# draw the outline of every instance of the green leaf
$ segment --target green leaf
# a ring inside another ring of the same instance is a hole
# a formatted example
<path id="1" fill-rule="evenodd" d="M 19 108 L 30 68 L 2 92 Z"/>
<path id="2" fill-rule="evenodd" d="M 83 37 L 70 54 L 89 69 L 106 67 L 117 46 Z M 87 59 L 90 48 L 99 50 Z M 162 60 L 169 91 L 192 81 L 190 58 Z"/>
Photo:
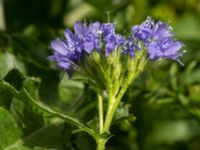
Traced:
<path id="1" fill-rule="evenodd" d="M 0 149 L 4 149 L 9 146 L 13 144 L 18 140 L 19 140 L 22 134 L 21 130 L 19 129 L 17 124 L 16 122 L 10 113 L 6 110 L 2 108 L 0 108 Z"/>
<path id="2" fill-rule="evenodd" d="M 14 97 L 12 101 L 10 110 L 11 110 L 16 119 L 23 130 L 24 136 L 28 135 L 37 130 L 41 128 L 45 125 L 44 113 L 35 108 L 35 106 L 29 101 L 28 101 L 26 96 L 24 92 L 22 91 L 20 91 L 20 93 Z M 23 87 L 26 87 L 30 91 L 34 98 L 38 98 L 38 95 L 39 79 L 35 78 L 26 78 L 23 83 Z"/>
<path id="3" fill-rule="evenodd" d="M 9 92 L 13 94 L 18 94 L 19 92 L 11 85 L 9 83 L 2 80 L 1 82 L 0 80 L 0 85 L 1 91 L 6 90 L 8 91 L 6 92 Z M 2 93 L 3 93 L 3 92 L 2 91 Z"/>
<path id="4" fill-rule="evenodd" d="M 24 88 L 28 89 L 30 93 L 33 97 L 33 98 L 38 99 L 39 99 L 39 90 L 41 81 L 40 78 L 31 77 L 27 77 L 24 81 L 23 84 L 23 88 Z"/>
<path id="5" fill-rule="evenodd" d="M 87 122 L 87 125 L 96 132 L 98 132 L 98 125 L 97 127 L 98 123 L 98 118 L 95 116 L 94 118 Z"/>
<path id="6" fill-rule="evenodd" d="M 12 54 L 8 52 L 3 52 L 5 53 L 0 53 L 0 78 L 2 78 L 12 69 L 16 68 L 20 70 L 20 72 L 25 73 L 26 71 L 24 64 L 17 58 Z"/>
<path id="7" fill-rule="evenodd" d="M 9 108 L 10 106 L 11 101 L 14 94 L 18 94 L 19 93 L 13 86 L 8 83 L 4 81 L 0 81 L 0 106 L 5 106 L 3 107 Z"/>
<path id="8" fill-rule="evenodd" d="M 113 119 L 115 119 L 113 123 L 114 124 L 116 124 L 123 121 L 131 122 L 135 120 L 136 118 L 134 115 L 129 113 L 129 108 L 131 107 L 130 104 L 124 104 L 121 102 L 118 107 L 115 114 L 115 118 Z"/>
<path id="9" fill-rule="evenodd" d="M 42 147 L 46 149 L 60 149 L 58 150 L 70 149 L 72 148 L 70 143 L 70 139 L 71 135 L 72 127 L 62 122 L 58 121 L 57 122 L 43 127 L 36 131 L 32 133 L 28 136 L 23 139 L 25 145 L 26 145 L 29 147 L 33 148 L 37 146 L 38 147 Z"/>
<path id="10" fill-rule="evenodd" d="M 119 119 L 129 115 L 129 112 L 130 104 L 124 104 L 121 102 L 118 107 L 115 114 L 115 119 Z"/>
<path id="11" fill-rule="evenodd" d="M 7 150 L 29 150 L 29 147 L 42 150 L 47 148 L 52 149 L 70 149 L 71 144 L 70 143 L 70 137 L 72 130 L 70 126 L 68 124 L 68 126 L 62 122 L 60 124 L 60 120 L 56 120 L 57 123 L 55 123 L 47 125 L 44 124 L 44 118 L 43 113 L 39 112 L 38 109 L 35 108 L 30 101 L 27 101 L 27 97 L 23 91 L 19 92 L 12 86 L 7 83 L 8 82 L 1 81 L 5 87 L 6 84 L 6 87 L 11 89 L 11 91 L 15 91 L 17 92 L 12 101 L 11 106 L 11 111 L 13 115 L 12 117 L 10 113 L 9 112 L 10 118 L 11 116 L 14 121 L 14 117 L 16 118 L 18 123 L 21 127 L 21 131 L 18 127 L 16 130 L 19 129 L 20 135 L 15 138 L 12 143 L 5 148 Z M 0 149 L 2 149 L 2 144 L 1 142 L 6 141 L 4 142 L 10 141 L 10 139 L 4 136 L 5 132 L 7 136 L 13 138 L 11 137 L 15 135 L 15 131 L 10 131 L 10 129 L 9 125 L 6 121 L 10 120 L 9 119 L 9 117 L 4 115 L 1 111 L 1 108 L 0 110 Z M 23 86 L 28 88 L 28 89 L 32 91 L 31 93 L 36 96 L 39 93 L 36 93 L 38 84 L 38 80 L 34 78 L 27 78 L 24 82 Z M 11 122 L 10 124 L 14 126 L 15 127 L 17 127 L 17 123 L 15 122 Z M 1 121 L 3 117 L 5 121 Z M 21 138 L 22 133 L 23 134 L 23 138 Z M 25 147 L 24 145 L 29 146 Z M 2 109 L 5 111 L 7 110 Z M 7 92 L 9 91 L 4 91 Z"/>
<path id="12" fill-rule="evenodd" d="M 36 106 L 41 110 L 55 117 L 57 117 L 63 119 L 68 123 L 77 127 L 82 130 L 86 132 L 95 138 L 97 137 L 97 134 L 92 130 L 80 122 L 78 121 L 80 120 L 78 120 L 67 115 L 66 115 L 56 112 L 48 107 L 46 106 L 45 106 L 39 102 L 35 101 L 31 96 L 25 88 L 24 91 L 28 99 Z"/>
<path id="13" fill-rule="evenodd" d="M 81 82 L 77 82 L 69 79 L 65 74 L 63 78 L 62 79 L 62 80 L 59 85 L 59 96 L 61 100 L 67 103 L 72 102 L 70 101 L 75 101 L 76 99 L 81 97 L 83 93 L 83 89 L 84 87 L 82 83 Z"/>
<path id="14" fill-rule="evenodd" d="M 35 108 L 34 106 L 31 106 L 31 104 L 26 102 L 22 102 L 24 101 L 24 99 L 18 98 L 14 98 L 12 102 L 11 109 L 11 111 L 18 122 L 18 123 L 22 129 L 24 137 L 25 136 L 26 136 L 37 130 L 38 130 L 44 126 L 45 124 L 44 114 L 36 109 Z M 23 94 L 21 97 L 25 97 Z"/>
<path id="15" fill-rule="evenodd" d="M 5 77 L 4 80 L 9 83 L 18 90 L 22 87 L 23 81 L 25 78 L 23 74 L 22 76 L 22 73 L 17 69 L 12 69 L 12 71 L 11 69 Z"/>

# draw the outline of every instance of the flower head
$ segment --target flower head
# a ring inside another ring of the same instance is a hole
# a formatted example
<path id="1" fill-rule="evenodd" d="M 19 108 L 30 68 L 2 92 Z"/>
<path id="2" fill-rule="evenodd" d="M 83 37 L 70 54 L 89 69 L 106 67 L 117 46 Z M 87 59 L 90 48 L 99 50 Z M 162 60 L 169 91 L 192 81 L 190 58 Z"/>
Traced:
<path id="1" fill-rule="evenodd" d="M 124 62 L 129 63 L 138 64 L 134 66 L 139 66 L 141 59 L 146 61 L 150 60 L 155 61 L 159 59 L 171 59 L 176 60 L 181 63 L 180 60 L 183 54 L 180 50 L 184 45 L 173 37 L 172 27 L 167 24 L 160 21 L 156 22 L 149 17 L 147 19 L 139 25 L 132 26 L 131 33 L 127 37 L 117 33 L 116 34 L 115 23 L 108 23 L 92 22 L 87 25 L 86 23 L 76 22 L 74 25 L 74 33 L 70 29 L 66 29 L 64 35 L 65 35 L 64 39 L 56 39 L 51 42 L 51 47 L 53 51 L 53 55 L 49 57 L 49 61 L 50 60 L 57 62 L 58 67 L 68 73 L 68 75 L 72 75 L 73 72 L 79 68 L 85 72 L 82 74 L 90 76 L 91 79 L 96 80 L 94 74 L 99 71 L 101 75 L 105 75 L 105 72 L 109 72 L 104 67 L 102 70 L 102 66 L 107 66 L 112 65 L 113 61 L 116 65 L 110 68 L 114 68 L 117 66 L 122 66 L 126 69 L 118 69 L 124 72 L 130 68 L 131 64 L 124 64 Z M 123 61 L 124 57 L 128 56 L 130 54 L 131 58 L 128 57 L 124 59 L 133 59 L 129 61 Z M 115 55 L 110 55 L 114 52 Z"/>
<path id="2" fill-rule="evenodd" d="M 90 53 L 94 50 L 100 50 L 100 40 L 99 35 L 100 27 L 100 23 L 98 22 L 91 23 L 88 27 L 86 23 L 82 24 L 80 22 L 76 22 L 74 25 L 74 34 L 71 30 L 67 29 L 65 31 L 65 39 L 61 40 L 57 39 L 51 42 L 51 48 L 53 49 L 54 55 L 50 56 L 49 59 L 57 62 L 58 67 L 66 71 L 68 74 L 71 73 L 74 68 L 74 64 L 76 64 L 83 57 L 84 53 Z"/>
<path id="3" fill-rule="evenodd" d="M 181 63 L 180 58 L 183 54 L 183 52 L 180 52 L 180 50 L 183 46 L 183 44 L 182 43 L 177 41 L 173 36 L 172 30 L 173 28 L 167 24 L 160 21 L 156 22 L 156 23 L 149 17 L 140 25 L 133 26 L 132 31 L 133 38 L 134 38 L 142 42 L 144 46 L 148 51 L 149 59 L 152 60 L 156 60 L 164 58 L 176 60 Z"/>

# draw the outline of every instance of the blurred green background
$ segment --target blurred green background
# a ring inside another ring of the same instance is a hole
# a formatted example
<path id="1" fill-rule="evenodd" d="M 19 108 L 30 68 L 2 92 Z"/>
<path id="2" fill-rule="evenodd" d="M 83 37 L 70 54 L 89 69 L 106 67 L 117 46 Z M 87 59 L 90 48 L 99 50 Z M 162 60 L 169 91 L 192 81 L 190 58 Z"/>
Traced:
<path id="1" fill-rule="evenodd" d="M 108 22 L 108 12 L 109 12 L 111 21 L 116 22 L 118 31 L 125 34 L 130 31 L 131 27 L 135 24 L 141 23 L 148 16 L 152 16 L 153 19 L 167 22 L 174 27 L 175 37 L 185 44 L 184 48 L 187 52 L 182 59 L 184 66 L 172 61 L 165 61 L 161 63 L 153 63 L 131 86 L 123 98 L 123 102 L 121 103 L 116 116 L 120 117 L 124 119 L 115 120 L 119 123 L 114 124 L 111 131 L 114 136 L 110 139 L 107 145 L 108 150 L 200 150 L 200 0 L 86 0 L 0 0 L 0 113 L 0 150 L 52 149 L 65 150 L 94 150 L 95 144 L 89 136 L 82 133 L 72 134 L 73 127 L 38 110 L 25 99 L 21 90 L 24 87 L 28 88 L 32 95 L 54 109 L 78 118 L 85 122 L 92 125 L 96 112 L 96 104 L 94 91 L 81 82 L 72 81 L 67 79 L 66 75 L 56 69 L 55 64 L 48 62 L 47 58 L 51 53 L 49 45 L 50 41 L 58 37 L 63 37 L 63 32 L 66 27 L 72 28 L 75 21 L 80 20 Z M 128 119 L 132 113 L 137 119 L 133 122 Z M 19 96 L 14 95 L 19 91 Z M 18 91 L 13 91 L 13 87 Z M 5 80 L 9 85 L 5 84 Z"/>

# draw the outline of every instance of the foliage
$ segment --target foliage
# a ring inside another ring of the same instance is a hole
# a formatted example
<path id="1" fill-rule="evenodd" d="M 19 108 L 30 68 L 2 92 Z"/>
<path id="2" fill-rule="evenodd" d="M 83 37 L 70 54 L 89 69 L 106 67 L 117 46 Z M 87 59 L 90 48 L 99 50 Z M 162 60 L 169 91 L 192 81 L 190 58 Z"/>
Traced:
<path id="1" fill-rule="evenodd" d="M 50 54 L 49 45 L 50 41 L 56 37 L 61 36 L 66 26 L 71 26 L 77 20 L 91 19 L 94 20 L 107 21 L 107 16 L 106 12 L 110 10 L 110 19 L 118 23 L 117 29 L 123 32 L 127 32 L 134 23 L 139 23 L 149 15 L 156 19 L 162 19 L 164 22 L 170 20 L 178 39 L 184 41 L 187 52 L 183 58 L 184 67 L 180 66 L 176 62 L 172 63 L 165 62 L 161 64 L 154 64 L 154 67 L 147 67 L 147 71 L 135 81 L 125 94 L 115 115 L 115 119 L 111 131 L 115 136 L 112 137 L 107 145 L 107 150 L 119 150 L 123 149 L 132 150 L 180 150 L 184 149 L 191 150 L 199 150 L 200 130 L 200 51 L 199 43 L 200 41 L 200 30 L 199 26 L 200 14 L 199 6 L 200 4 L 198 0 L 187 1 L 177 0 L 139 0 L 125 0 L 111 1 L 103 0 L 99 1 L 91 0 L 80 1 L 66 0 L 45 0 L 41 1 L 37 0 L 5 0 L 4 5 L 6 24 L 6 30 L 0 32 L 0 150 L 28 150 L 33 149 L 37 150 L 50 149 L 67 150 L 65 149 L 79 150 L 91 150 L 95 149 L 95 141 L 85 133 L 81 132 L 69 124 L 58 117 L 53 117 L 48 113 L 37 108 L 30 100 L 24 90 L 25 88 L 31 97 L 36 101 L 42 103 L 42 106 L 48 107 L 55 111 L 64 113 L 69 116 L 76 117 L 81 122 L 85 123 L 89 126 L 96 128 L 97 102 L 95 92 L 83 81 L 77 78 L 76 81 L 69 80 L 63 73 L 55 69 L 55 64 L 47 62 L 47 58 Z"/>

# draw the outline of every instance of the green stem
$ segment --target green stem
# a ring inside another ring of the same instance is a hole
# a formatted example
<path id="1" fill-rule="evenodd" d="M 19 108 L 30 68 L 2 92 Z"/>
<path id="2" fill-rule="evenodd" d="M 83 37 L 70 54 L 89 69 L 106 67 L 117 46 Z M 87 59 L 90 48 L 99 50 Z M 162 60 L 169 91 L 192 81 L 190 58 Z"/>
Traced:
<path id="1" fill-rule="evenodd" d="M 100 138 L 96 140 L 97 144 L 97 149 L 95 150 L 105 150 L 105 145 L 107 141 L 107 139 L 101 138 Z"/>
<path id="2" fill-rule="evenodd" d="M 108 108 L 105 121 L 104 126 L 103 132 L 109 132 L 110 125 L 112 121 L 115 110 L 114 109 L 114 105 L 118 105 L 114 102 L 117 100 L 113 97 L 114 98 L 110 98 L 111 102 L 108 107 Z"/>
<path id="3" fill-rule="evenodd" d="M 61 114 L 52 110 L 49 108 L 45 106 L 44 106 L 32 98 L 31 96 L 25 88 L 24 91 L 26 95 L 33 104 L 37 106 L 37 107 L 50 114 L 53 116 L 55 116 L 65 120 L 66 121 L 71 124 L 86 132 L 96 139 L 97 139 L 98 135 L 92 130 L 77 120 L 69 116 Z"/>
<path id="4" fill-rule="evenodd" d="M 110 98 L 111 102 L 108 107 L 108 110 L 106 115 L 105 124 L 104 122 L 104 127 L 103 131 L 105 132 L 109 132 L 110 126 L 116 110 L 122 97 L 126 91 L 129 85 L 132 81 L 134 78 L 136 74 L 130 74 L 126 80 L 126 81 L 120 90 L 117 96 L 118 97 L 112 96 L 112 98 Z"/>
<path id="5" fill-rule="evenodd" d="M 102 134 L 103 130 L 103 125 L 104 121 L 103 118 L 104 120 L 103 115 L 103 99 L 101 95 L 102 94 L 98 94 L 98 106 L 99 120 L 99 133 Z"/>
<path id="6" fill-rule="evenodd" d="M 110 128 L 114 115 L 119 104 L 128 87 L 135 78 L 143 69 L 146 63 L 145 58 L 143 57 L 141 58 L 139 60 L 139 58 L 131 62 L 130 63 L 130 68 L 128 68 L 128 73 L 127 78 L 125 78 L 123 77 L 116 85 L 115 83 L 115 87 L 111 87 L 107 89 L 108 91 L 108 104 L 107 113 L 105 119 L 103 130 L 103 133 L 109 133 Z M 105 146 L 107 139 L 104 144 Z M 101 144 L 99 147 L 101 148 Z M 103 149 L 99 149 L 97 150 L 101 150 Z M 137 61 L 141 60 L 140 61 L 140 62 Z M 136 70 L 137 68 L 137 72 Z"/>

